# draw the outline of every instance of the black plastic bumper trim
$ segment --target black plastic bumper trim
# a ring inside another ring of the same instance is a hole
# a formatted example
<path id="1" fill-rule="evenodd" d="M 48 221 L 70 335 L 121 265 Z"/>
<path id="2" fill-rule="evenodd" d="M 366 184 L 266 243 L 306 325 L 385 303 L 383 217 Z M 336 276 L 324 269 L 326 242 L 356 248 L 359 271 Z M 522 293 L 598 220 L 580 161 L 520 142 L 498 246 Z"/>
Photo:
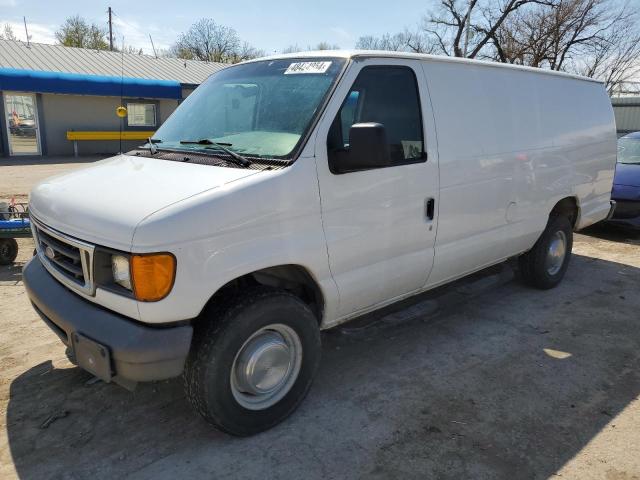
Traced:
<path id="1" fill-rule="evenodd" d="M 192 325 L 183 325 L 164 328 L 156 328 L 143 325 L 85 300 L 62 285 L 47 272 L 38 258 L 34 257 L 23 269 L 23 281 L 28 295 L 37 312 L 67 346 L 71 346 L 71 333 L 78 332 L 109 348 L 115 375 L 134 382 L 160 380 L 175 377 L 181 374 L 189 351 L 193 330 Z"/>

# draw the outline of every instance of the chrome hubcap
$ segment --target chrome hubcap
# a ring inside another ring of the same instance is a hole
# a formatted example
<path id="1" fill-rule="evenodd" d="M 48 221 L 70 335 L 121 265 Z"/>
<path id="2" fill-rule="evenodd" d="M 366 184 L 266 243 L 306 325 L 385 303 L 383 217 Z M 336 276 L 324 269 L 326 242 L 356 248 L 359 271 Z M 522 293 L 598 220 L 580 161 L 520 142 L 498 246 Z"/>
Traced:
<path id="1" fill-rule="evenodd" d="M 559 272 L 563 265 L 566 253 L 566 234 L 562 231 L 557 231 L 554 235 L 550 243 L 545 264 L 546 270 L 549 275 L 554 275 Z"/>
<path id="2" fill-rule="evenodd" d="M 270 407 L 283 398 L 293 385 L 299 373 L 302 361 L 302 349 L 301 342 L 296 332 L 288 326 L 281 324 L 274 324 L 262 328 L 256 332 L 245 342 L 236 355 L 231 372 L 231 387 L 234 397 L 243 407 L 253 410 L 260 410 Z"/>

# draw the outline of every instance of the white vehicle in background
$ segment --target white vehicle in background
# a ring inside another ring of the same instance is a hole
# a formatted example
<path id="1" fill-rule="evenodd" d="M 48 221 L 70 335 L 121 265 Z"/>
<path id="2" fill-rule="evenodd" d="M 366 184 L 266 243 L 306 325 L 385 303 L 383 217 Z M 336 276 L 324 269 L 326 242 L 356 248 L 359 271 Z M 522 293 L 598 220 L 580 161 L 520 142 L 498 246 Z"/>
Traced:
<path id="1" fill-rule="evenodd" d="M 214 74 L 184 101 L 147 144 L 134 151 L 40 183 L 31 193 L 30 207 L 38 253 L 24 268 L 24 283 L 34 307 L 67 346 L 75 363 L 102 379 L 126 385 L 184 375 L 187 396 L 199 413 L 216 427 L 236 435 L 249 435 L 273 426 L 288 416 L 304 398 L 318 369 L 321 349 L 319 331 L 518 255 L 523 278 L 534 287 L 549 289 L 561 282 L 569 263 L 573 232 L 607 217 L 611 210 L 610 195 L 616 157 L 616 132 L 611 104 L 603 85 L 590 79 L 514 66 L 403 53 L 338 51 L 285 55 L 241 63 Z"/>

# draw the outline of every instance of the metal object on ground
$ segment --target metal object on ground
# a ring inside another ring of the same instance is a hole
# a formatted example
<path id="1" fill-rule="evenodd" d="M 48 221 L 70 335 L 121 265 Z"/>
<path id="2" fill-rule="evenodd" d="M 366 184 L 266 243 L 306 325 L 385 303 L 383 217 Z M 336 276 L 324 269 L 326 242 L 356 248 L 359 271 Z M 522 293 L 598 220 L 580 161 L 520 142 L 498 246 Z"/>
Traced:
<path id="1" fill-rule="evenodd" d="M 31 228 L 28 211 L 28 207 L 26 203 L 17 203 L 13 201 L 9 204 L 4 202 L 0 203 L 0 240 L 2 244 L 2 250 L 0 250 L 0 264 L 7 264 L 12 263 L 17 255 L 17 245 L 14 240 L 17 238 L 28 238 L 32 236 Z"/>

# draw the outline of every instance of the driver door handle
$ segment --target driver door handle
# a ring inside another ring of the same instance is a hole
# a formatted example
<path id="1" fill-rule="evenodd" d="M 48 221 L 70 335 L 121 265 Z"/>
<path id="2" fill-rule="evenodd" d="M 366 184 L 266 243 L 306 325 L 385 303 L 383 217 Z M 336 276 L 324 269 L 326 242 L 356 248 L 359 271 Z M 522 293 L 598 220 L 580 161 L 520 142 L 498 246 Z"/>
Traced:
<path id="1" fill-rule="evenodd" d="M 426 199 L 425 204 L 425 215 L 428 220 L 431 221 L 434 219 L 435 205 L 435 199 L 431 197 Z"/>

